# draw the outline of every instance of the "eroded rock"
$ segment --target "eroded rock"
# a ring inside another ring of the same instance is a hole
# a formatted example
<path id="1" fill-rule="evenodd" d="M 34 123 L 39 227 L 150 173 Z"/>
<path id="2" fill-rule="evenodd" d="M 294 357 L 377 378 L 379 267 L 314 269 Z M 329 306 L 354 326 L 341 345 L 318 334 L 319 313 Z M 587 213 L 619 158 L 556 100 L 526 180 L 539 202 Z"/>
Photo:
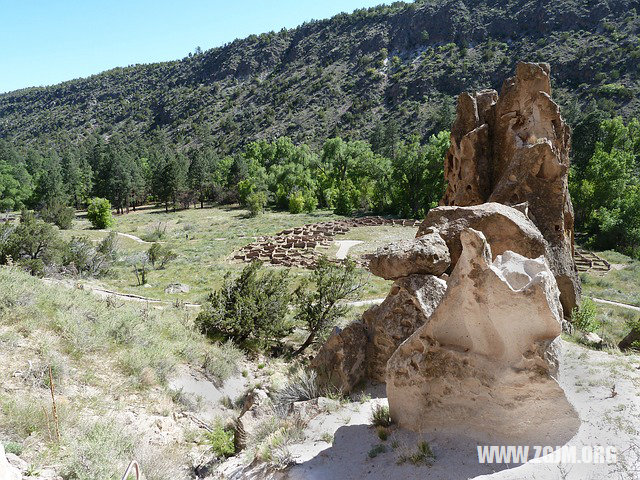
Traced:
<path id="1" fill-rule="evenodd" d="M 366 374 L 366 354 L 368 338 L 365 325 L 360 322 L 355 322 L 342 329 L 336 327 L 310 364 L 318 376 L 318 382 L 322 385 L 330 386 L 344 393 L 348 393 L 359 383 L 363 380 Z"/>
<path id="2" fill-rule="evenodd" d="M 419 228 L 417 236 L 421 236 L 435 227 L 446 243 L 451 257 L 451 270 L 455 266 L 462 252 L 462 246 L 460 238 L 461 232 L 468 228 L 474 229 L 482 232 L 489 243 L 494 258 L 499 255 L 509 250 L 530 258 L 536 258 L 547 253 L 547 244 L 539 230 L 533 223 L 521 210 L 494 202 L 464 207 L 450 206 L 442 206 L 430 210 Z"/>
<path id="3" fill-rule="evenodd" d="M 370 258 L 369 269 L 374 275 L 387 279 L 394 280 L 414 274 L 433 275 L 438 276 L 445 272 L 450 263 L 450 257 L 447 245 L 441 236 L 435 230 L 426 231 L 418 238 L 411 240 L 405 240 L 393 243 L 379 248 Z"/>
<path id="4" fill-rule="evenodd" d="M 426 322 L 444 295 L 447 285 L 445 281 L 432 275 L 412 275 L 396 281 L 392 287 L 389 294 L 382 304 L 372 307 L 363 314 L 363 320 L 366 326 L 369 337 L 369 342 L 367 346 L 367 356 L 368 378 L 384 383 L 386 379 L 386 366 L 389 359 L 401 343 Z"/>
<path id="5" fill-rule="evenodd" d="M 570 129 L 561 117 L 558 105 L 551 99 L 550 68 L 548 64 L 520 62 L 517 67 L 515 76 L 505 80 L 499 97 L 494 90 L 484 90 L 474 94 L 464 93 L 458 97 L 457 117 L 451 131 L 451 145 L 445 161 L 445 175 L 448 185 L 440 205 L 467 206 L 490 202 L 496 202 L 511 205 L 528 202 L 531 218 L 549 244 L 547 259 L 558 283 L 565 312 L 570 312 L 579 299 L 580 285 L 573 260 L 574 224 L 573 208 L 568 190 L 570 139 Z"/>
<path id="6" fill-rule="evenodd" d="M 468 435 L 477 434 L 485 439 L 494 438 L 513 441 L 567 441 L 579 427 L 579 420 L 558 384 L 551 376 L 557 368 L 556 355 L 551 345 L 561 332 L 562 308 L 555 279 L 544 257 L 530 259 L 508 251 L 491 261 L 491 251 L 484 234 L 472 229 L 461 231 L 462 253 L 450 277 L 446 293 L 427 323 L 414 332 L 392 355 L 387 365 L 387 392 L 392 418 L 402 427 L 416 431 L 442 429 Z"/>

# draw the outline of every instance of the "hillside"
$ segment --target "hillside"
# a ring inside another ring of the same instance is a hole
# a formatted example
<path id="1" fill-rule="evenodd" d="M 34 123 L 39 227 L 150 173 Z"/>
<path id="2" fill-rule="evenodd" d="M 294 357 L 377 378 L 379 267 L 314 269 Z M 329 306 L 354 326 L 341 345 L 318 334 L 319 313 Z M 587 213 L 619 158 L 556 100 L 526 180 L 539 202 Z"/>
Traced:
<path id="1" fill-rule="evenodd" d="M 197 144 L 201 135 L 210 134 L 219 153 L 232 152 L 251 140 L 288 135 L 295 141 L 317 145 L 333 134 L 354 138 L 367 138 L 377 123 L 395 120 L 402 134 L 417 132 L 424 136 L 451 125 L 455 97 L 461 90 L 488 87 L 498 88 L 502 79 L 510 75 L 517 60 L 548 61 L 552 66 L 556 97 L 571 124 L 585 106 L 595 103 L 599 109 L 631 118 L 640 111 L 639 0 L 508 0 L 430 0 L 407 4 L 400 2 L 304 24 L 296 29 L 253 35 L 230 44 L 172 62 L 130 66 L 44 88 L 31 88 L 0 95 L 0 136 L 21 143 L 68 133 L 73 140 L 96 132 L 108 136 L 115 131 L 133 139 L 158 128 L 165 131 L 177 145 Z"/>

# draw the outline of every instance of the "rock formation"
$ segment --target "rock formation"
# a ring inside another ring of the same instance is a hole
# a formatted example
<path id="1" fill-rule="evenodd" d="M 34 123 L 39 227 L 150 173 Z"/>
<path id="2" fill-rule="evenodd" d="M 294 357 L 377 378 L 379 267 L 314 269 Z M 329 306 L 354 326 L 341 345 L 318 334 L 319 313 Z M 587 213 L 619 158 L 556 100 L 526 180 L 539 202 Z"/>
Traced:
<path id="1" fill-rule="evenodd" d="M 445 176 L 448 185 L 440 205 L 455 206 L 468 206 L 491 202 L 514 205 L 527 201 L 531 218 L 549 244 L 547 257 L 561 292 L 561 301 L 567 315 L 578 302 L 580 291 L 579 281 L 573 260 L 573 210 L 568 190 L 570 130 L 561 117 L 558 105 L 551 100 L 550 66 L 543 63 L 518 63 L 515 76 L 504 81 L 500 97 L 495 90 L 483 90 L 473 94 L 463 92 L 458 99 L 457 116 L 451 131 L 451 145 L 445 161 Z"/>
<path id="2" fill-rule="evenodd" d="M 350 392 L 365 376 L 367 368 L 366 361 L 366 356 L 368 337 L 365 325 L 360 322 L 356 322 L 342 329 L 336 327 L 318 353 L 311 362 L 311 366 L 317 373 L 318 382 L 323 385 L 332 387 L 346 393 Z"/>
<path id="3" fill-rule="evenodd" d="M 579 421 L 562 390 L 551 376 L 556 369 L 551 342 L 560 334 L 562 313 L 558 288 L 544 256 L 530 259 L 509 251 L 497 256 L 492 264 L 490 246 L 481 232 L 469 228 L 461 232 L 462 253 L 450 277 L 444 297 L 427 322 L 413 333 L 392 355 L 387 365 L 387 392 L 392 419 L 401 426 L 410 430 L 443 429 L 467 434 L 480 433 L 483 437 L 524 441 L 567 440 L 577 428 Z"/>
<path id="4" fill-rule="evenodd" d="M 447 285 L 445 281 L 432 275 L 412 275 L 395 281 L 389 294 L 382 304 L 371 308 L 363 314 L 363 320 L 367 328 L 369 339 L 367 347 L 367 372 L 370 379 L 382 382 L 386 381 L 386 364 L 391 356 L 404 340 L 408 338 L 414 331 L 425 323 L 440 302 L 446 290 Z"/>
<path id="5" fill-rule="evenodd" d="M 424 232 L 419 238 L 393 243 L 378 249 L 372 257 L 369 264 L 369 269 L 373 274 L 383 278 L 396 280 L 414 274 L 427 274 L 439 276 L 446 271 L 450 263 L 450 257 L 447 245 L 437 231 Z"/>
<path id="6" fill-rule="evenodd" d="M 425 233 L 436 229 L 444 240 L 449 250 L 451 259 L 450 271 L 455 267 L 462 250 L 460 235 L 465 229 L 470 228 L 481 231 L 485 236 L 490 245 L 494 258 L 508 250 L 518 253 L 526 257 L 536 258 L 547 253 L 547 244 L 539 230 L 523 212 L 499 203 L 486 203 L 484 204 L 464 207 L 446 206 L 430 209 L 416 236 L 421 238 Z"/>

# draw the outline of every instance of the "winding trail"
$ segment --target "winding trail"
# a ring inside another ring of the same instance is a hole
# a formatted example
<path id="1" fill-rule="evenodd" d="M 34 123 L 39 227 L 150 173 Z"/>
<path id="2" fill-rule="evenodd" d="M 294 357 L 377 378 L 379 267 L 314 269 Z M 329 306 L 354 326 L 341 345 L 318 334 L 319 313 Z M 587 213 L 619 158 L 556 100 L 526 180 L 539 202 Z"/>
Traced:
<path id="1" fill-rule="evenodd" d="M 640 312 L 640 307 L 623 303 L 607 300 L 594 297 L 588 297 L 586 298 L 591 298 L 594 302 L 604 304 L 611 305 L 631 310 Z"/>
<path id="2" fill-rule="evenodd" d="M 154 242 L 151 242 L 145 241 L 138 237 L 134 235 L 120 232 L 102 229 L 103 230 L 99 230 L 100 232 L 109 233 L 116 233 L 116 234 L 130 239 L 143 244 L 150 244 Z"/>

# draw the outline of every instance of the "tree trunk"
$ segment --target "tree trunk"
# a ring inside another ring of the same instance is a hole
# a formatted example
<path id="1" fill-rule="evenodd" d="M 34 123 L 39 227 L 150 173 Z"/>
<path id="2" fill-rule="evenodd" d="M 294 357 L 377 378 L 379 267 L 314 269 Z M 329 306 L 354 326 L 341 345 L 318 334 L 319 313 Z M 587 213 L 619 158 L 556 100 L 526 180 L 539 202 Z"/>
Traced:
<path id="1" fill-rule="evenodd" d="M 301 354 L 308 347 L 312 344 L 315 338 L 315 332 L 311 332 L 307 339 L 305 341 L 293 354 L 293 356 L 297 356 Z"/>

